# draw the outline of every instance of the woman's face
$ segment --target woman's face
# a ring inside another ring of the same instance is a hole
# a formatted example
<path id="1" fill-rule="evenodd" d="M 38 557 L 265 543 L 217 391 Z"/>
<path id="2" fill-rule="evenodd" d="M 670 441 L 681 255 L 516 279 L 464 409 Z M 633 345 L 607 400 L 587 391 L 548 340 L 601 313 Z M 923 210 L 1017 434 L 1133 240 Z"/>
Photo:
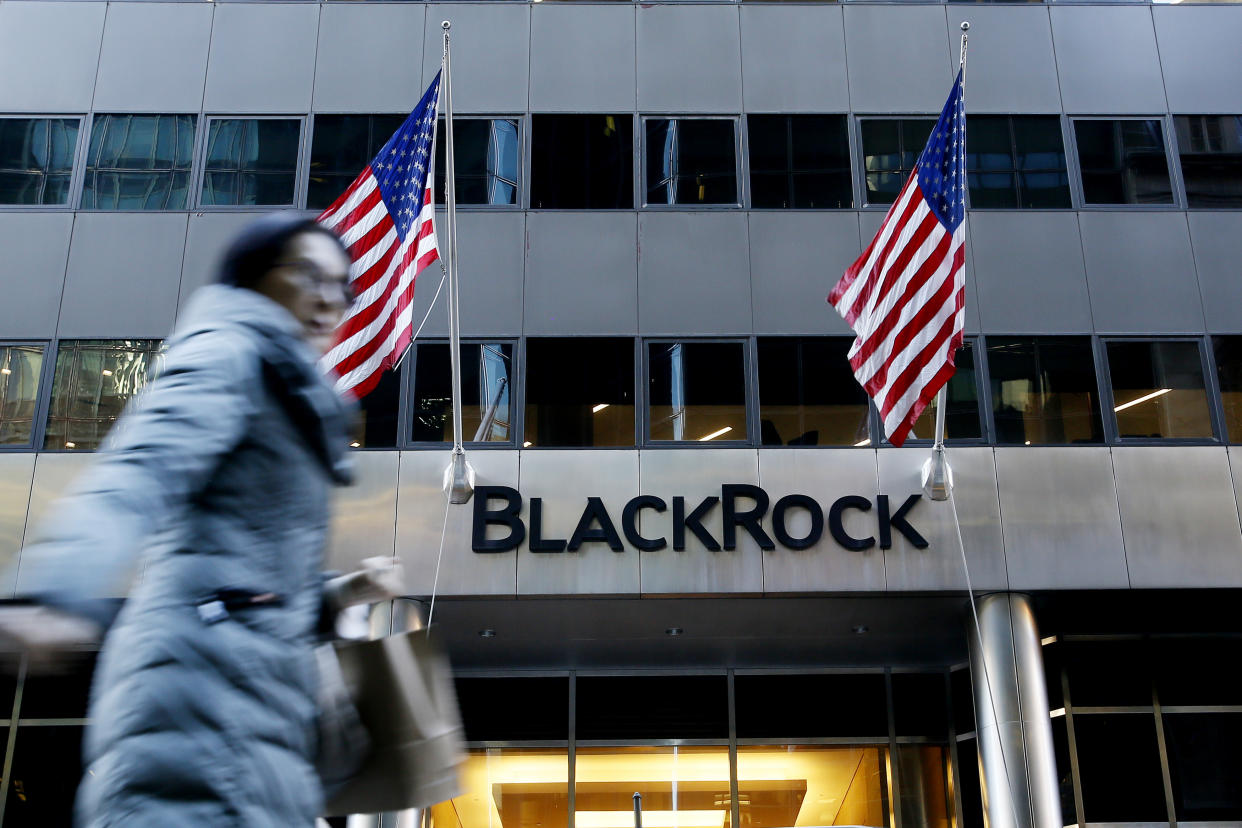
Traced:
<path id="1" fill-rule="evenodd" d="M 304 340 L 321 354 L 326 353 L 332 345 L 335 329 L 352 300 L 349 284 L 349 259 L 337 243 L 326 235 L 318 232 L 305 232 L 291 238 L 286 246 L 283 257 L 254 286 L 255 290 L 283 306 L 302 324 Z"/>

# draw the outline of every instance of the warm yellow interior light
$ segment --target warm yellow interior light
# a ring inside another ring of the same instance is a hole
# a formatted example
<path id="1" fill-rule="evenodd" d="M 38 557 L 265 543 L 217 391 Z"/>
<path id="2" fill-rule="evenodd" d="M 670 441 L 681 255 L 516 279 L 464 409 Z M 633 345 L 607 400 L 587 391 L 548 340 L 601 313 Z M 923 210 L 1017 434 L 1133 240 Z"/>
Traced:
<path id="1" fill-rule="evenodd" d="M 1172 388 L 1163 388 L 1117 406 L 1114 409 L 1115 413 L 1123 410 L 1161 396 L 1170 392 Z"/>
<path id="2" fill-rule="evenodd" d="M 854 447 L 862 447 L 870 445 L 871 441 L 869 437 L 854 444 Z"/>
<path id="3" fill-rule="evenodd" d="M 703 437 L 699 438 L 699 441 L 709 441 L 732 430 L 732 426 L 726 426 Z"/>
<path id="4" fill-rule="evenodd" d="M 592 409 L 593 413 L 598 413 L 603 410 L 610 406 L 606 403 L 596 404 Z"/>
<path id="5" fill-rule="evenodd" d="M 718 810 L 680 810 L 676 811 L 656 810 L 642 812 L 642 823 L 645 828 L 722 828 L 728 812 L 723 809 Z M 634 811 L 575 811 L 575 825 L 579 828 L 631 828 L 634 824 Z"/>

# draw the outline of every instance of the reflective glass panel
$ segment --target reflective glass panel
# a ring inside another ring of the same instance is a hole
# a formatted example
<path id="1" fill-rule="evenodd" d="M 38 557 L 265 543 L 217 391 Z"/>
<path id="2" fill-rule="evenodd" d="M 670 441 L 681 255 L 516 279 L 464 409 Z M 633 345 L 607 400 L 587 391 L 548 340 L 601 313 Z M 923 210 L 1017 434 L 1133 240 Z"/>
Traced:
<path id="1" fill-rule="evenodd" d="M 729 751 L 726 746 L 714 747 L 652 747 L 578 748 L 576 752 L 575 781 L 575 828 L 629 828 L 634 825 L 634 793 L 640 794 L 644 828 L 729 828 L 731 824 L 731 789 Z"/>
<path id="2" fill-rule="evenodd" d="M 972 738 L 956 743 L 957 761 L 955 768 L 955 788 L 961 792 L 962 813 L 958 822 L 964 828 L 984 828 L 982 794 L 979 773 L 977 743 L 976 739 Z"/>
<path id="3" fill-rule="evenodd" d="M 727 677 L 723 675 L 679 675 L 675 676 L 595 676 L 579 677 L 576 684 L 576 738 L 580 740 L 687 739 L 727 739 L 729 734 L 729 706 Z"/>
<path id="4" fill-rule="evenodd" d="M 58 346 L 44 448 L 88 450 L 97 448 L 120 415 L 124 407 L 145 385 L 158 369 L 161 359 L 162 343 L 158 340 L 64 340 Z"/>
<path id="5" fill-rule="evenodd" d="M 971 206 L 977 208 L 1067 208 L 1071 206 L 1063 141 L 1059 119 L 1055 116 L 970 116 L 968 120 L 967 161 Z"/>
<path id="6" fill-rule="evenodd" d="M 38 391 L 43 368 L 44 347 L 40 345 L 0 345 L 0 445 L 14 446 L 29 445 L 32 439 L 35 410 L 38 400 Z"/>
<path id="7" fill-rule="evenodd" d="M 375 387 L 359 400 L 359 410 L 353 424 L 350 444 L 352 448 L 388 448 L 396 446 L 398 413 L 402 373 L 398 370 L 383 370 Z"/>
<path id="8" fill-rule="evenodd" d="M 1197 115 L 1193 116 L 1173 116 L 1183 178 L 1189 207 L 1196 208 L 1242 207 L 1242 115 Z"/>
<path id="9" fill-rule="evenodd" d="M 469 751 L 460 775 L 463 793 L 451 800 L 431 807 L 430 821 L 433 828 L 563 828 L 568 825 L 569 757 L 566 749 L 491 748 Z"/>
<path id="10" fill-rule="evenodd" d="M 1101 442 L 1103 438 L 1098 391 L 1089 337 L 1026 337 L 1022 338 L 989 338 L 986 346 L 997 442 L 1004 444 L 1056 444 Z"/>
<path id="11" fill-rule="evenodd" d="M 982 429 L 973 355 L 973 344 L 968 340 L 956 355 L 956 371 L 947 384 L 947 405 L 945 428 L 945 439 L 981 439 Z M 938 402 L 938 395 L 931 400 L 915 423 L 907 439 L 934 439 L 936 410 Z"/>
<path id="12" fill-rule="evenodd" d="M 477 343 L 461 345 L 461 365 L 463 432 L 467 442 L 508 442 L 512 440 L 510 404 L 512 345 L 505 343 Z M 416 344 L 412 440 L 420 442 L 452 442 L 453 436 L 450 351 L 447 344 Z"/>
<path id="13" fill-rule="evenodd" d="M 528 339 L 526 350 L 526 412 L 524 446 L 633 446 L 635 437 L 634 376 L 634 340 L 574 338 L 570 339 Z"/>
<path id="14" fill-rule="evenodd" d="M 1163 719 L 1176 816 L 1179 821 L 1242 821 L 1242 756 L 1238 749 L 1242 739 L 1242 713 L 1165 713 Z"/>
<path id="15" fill-rule="evenodd" d="M 310 209 L 324 209 L 331 205 L 348 187 L 371 161 L 379 150 L 404 122 L 405 115 L 316 115 L 314 121 L 306 205 Z"/>
<path id="16" fill-rule="evenodd" d="M 73 809 L 76 791 L 82 776 L 81 762 L 83 727 L 79 725 L 21 726 L 16 735 L 4 816 L 5 825 L 24 826 L 38 826 L 42 828 L 70 828 L 74 824 Z"/>
<path id="17" fill-rule="evenodd" d="M 633 207 L 633 120 L 631 115 L 540 115 L 532 116 L 531 155 L 531 207 L 535 209 L 628 209 Z"/>
<path id="18" fill-rule="evenodd" d="M 767 675 L 739 675 L 735 677 L 736 730 L 739 738 L 784 739 L 815 737 L 847 737 L 873 740 L 887 738 L 888 726 L 885 680 L 881 673 L 857 674 Z"/>
<path id="19" fill-rule="evenodd" d="M 1064 641 L 1061 650 L 1069 685 L 1072 702 L 1075 707 L 1092 706 L 1151 706 L 1153 702 L 1150 654 L 1145 643 L 1139 640 L 1103 640 L 1099 641 Z"/>
<path id="20" fill-rule="evenodd" d="M 1161 123 L 1157 119 L 1141 120 L 1075 120 L 1074 124 L 1085 204 L 1172 204 L 1173 198 Z"/>
<path id="21" fill-rule="evenodd" d="M 748 115 L 747 120 L 752 205 L 758 208 L 848 208 L 853 207 L 850 157 L 846 118 L 842 115 Z"/>
<path id="22" fill-rule="evenodd" d="M 1115 415 L 1119 437 L 1160 438 L 1211 438 L 1213 434 L 1198 342 L 1140 341 L 1113 341 L 1107 343 L 1107 350 Z"/>
<path id="23" fill-rule="evenodd" d="M 897 736 L 921 736 L 939 739 L 947 739 L 949 734 L 949 711 L 946 682 L 948 677 L 943 673 L 893 673 L 891 677 L 895 730 Z"/>
<path id="24" fill-rule="evenodd" d="M 1087 822 L 1123 822 L 1168 821 L 1154 717 L 1152 713 L 1128 714 L 1078 714 L 1073 720 L 1084 811 L 1082 818 Z"/>
<path id="25" fill-rule="evenodd" d="M 927 828 L 950 828 L 952 811 L 948 780 L 948 749 L 940 745 L 900 745 L 896 748 L 899 769 L 898 784 L 898 802 L 903 825 L 915 825 Z"/>
<path id="26" fill-rule="evenodd" d="M 85 718 L 87 714 L 90 688 L 96 663 L 97 653 L 67 653 L 54 673 L 29 672 L 25 680 L 20 715 L 23 719 L 61 718 Z"/>
<path id="27" fill-rule="evenodd" d="M 482 741 L 567 740 L 569 729 L 569 679 L 562 677 L 459 677 L 454 681 L 467 741 Z M 514 710 L 520 710 L 522 715 L 513 715 Z"/>
<path id="28" fill-rule="evenodd" d="M 516 205 L 519 169 L 518 155 L 519 137 L 517 119 L 504 119 L 454 118 L 455 195 L 457 204 L 486 205 Z M 435 168 L 437 202 L 441 201 L 446 178 L 445 143 L 445 126 L 442 118 L 438 127 Z"/>
<path id="29" fill-rule="evenodd" d="M 293 205 L 295 190 L 295 175 L 298 157 L 301 123 L 299 119 L 265 119 L 219 118 L 210 121 L 207 142 L 206 160 L 201 199 L 202 205 Z"/>
<path id="30" fill-rule="evenodd" d="M 861 130 L 867 204 L 891 204 L 904 185 L 925 145 L 936 122 L 933 118 L 913 118 L 909 119 L 865 119 L 861 121 Z"/>
<path id="31" fill-rule="evenodd" d="M 194 148 L 196 115 L 140 115 L 119 114 L 115 115 L 94 115 L 81 203 L 83 209 L 120 210 L 177 210 L 186 208 Z"/>
<path id="32" fill-rule="evenodd" d="M 854 377 L 846 357 L 852 340 L 845 338 L 765 338 L 758 339 L 758 366 L 761 438 L 764 445 L 867 445 L 870 441 L 868 427 L 868 397 Z"/>
<path id="33" fill-rule="evenodd" d="M 737 751 L 738 795 L 740 824 L 754 828 L 793 828 L 797 826 L 872 826 L 882 828 L 889 825 L 889 801 L 887 749 L 880 746 L 822 746 L 792 745 L 762 746 L 739 745 Z M 941 823 L 930 821 L 906 824 L 934 826 Z"/>
<path id="34" fill-rule="evenodd" d="M 696 118 L 664 119 L 652 118 L 645 122 L 646 198 L 647 204 L 738 204 L 735 124 L 734 120 Z"/>
<path id="35" fill-rule="evenodd" d="M 677 441 L 744 440 L 747 436 L 745 402 L 746 394 L 744 348 L 741 342 L 725 343 L 649 343 L 649 434 L 652 441 L 672 440 Z"/>
<path id="36" fill-rule="evenodd" d="M 1242 335 L 1241 336 L 1215 337 L 1212 341 L 1226 429 L 1229 439 L 1234 442 L 1242 442 Z"/>
<path id="37" fill-rule="evenodd" d="M 0 118 L 0 204 L 47 205 L 68 203 L 70 182 L 80 123 L 78 118 Z"/>
<path id="38" fill-rule="evenodd" d="M 1158 638 L 1152 640 L 1151 645 L 1159 699 L 1162 707 L 1194 705 L 1242 705 L 1242 685 L 1231 670 L 1221 669 L 1221 665 L 1242 663 L 1242 638 L 1231 636 L 1187 638 L 1183 637 Z"/>
<path id="39" fill-rule="evenodd" d="M 1073 781 L 1072 764 L 1068 741 L 1068 724 L 1066 715 L 1051 717 L 1051 724 L 1062 815 L 1064 824 L 1071 825 L 1077 823 Z"/>

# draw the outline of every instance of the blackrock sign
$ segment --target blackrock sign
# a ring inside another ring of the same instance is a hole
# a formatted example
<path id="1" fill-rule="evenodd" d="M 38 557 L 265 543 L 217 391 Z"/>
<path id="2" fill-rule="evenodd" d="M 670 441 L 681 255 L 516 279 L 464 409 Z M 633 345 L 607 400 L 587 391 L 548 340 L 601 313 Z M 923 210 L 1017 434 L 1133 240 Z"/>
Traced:
<path id="1" fill-rule="evenodd" d="M 600 497 L 588 496 L 575 530 L 567 539 L 544 536 L 542 498 L 530 498 L 527 522 L 522 520 L 523 498 L 518 490 L 504 486 L 477 486 L 473 500 L 472 549 L 477 553 L 499 553 L 517 549 L 529 535 L 529 551 L 551 553 L 575 552 L 587 543 L 602 543 L 617 552 L 625 550 L 622 538 L 633 548 L 644 551 L 658 551 L 669 546 L 669 537 L 648 537 L 639 532 L 639 516 L 642 511 L 672 512 L 671 546 L 675 550 L 684 550 L 688 531 L 711 551 L 736 549 L 739 530 L 747 533 L 764 550 L 773 550 L 778 545 L 794 551 L 813 547 L 822 537 L 825 526 L 836 543 L 847 550 L 865 550 L 875 546 L 891 549 L 894 530 L 919 549 L 929 545 L 908 520 L 921 495 L 912 494 L 894 511 L 888 495 L 878 494 L 874 502 L 860 495 L 848 495 L 835 500 L 825 513 L 820 503 L 806 494 L 789 494 L 772 503 L 766 491 L 752 484 L 723 484 L 719 497 L 710 495 L 688 509 L 685 497 L 677 496 L 668 501 L 653 495 L 640 495 L 626 502 L 618 524 L 606 509 Z M 876 511 L 876 533 L 858 538 L 847 533 L 842 519 L 847 510 L 869 511 Z M 800 538 L 791 535 L 788 528 L 791 516 L 800 509 L 810 515 L 810 530 Z M 702 523 L 719 505 L 723 520 L 723 534 L 718 540 Z M 488 538 L 488 527 L 503 527 L 505 536 Z M 771 536 L 762 526 L 770 507 Z"/>

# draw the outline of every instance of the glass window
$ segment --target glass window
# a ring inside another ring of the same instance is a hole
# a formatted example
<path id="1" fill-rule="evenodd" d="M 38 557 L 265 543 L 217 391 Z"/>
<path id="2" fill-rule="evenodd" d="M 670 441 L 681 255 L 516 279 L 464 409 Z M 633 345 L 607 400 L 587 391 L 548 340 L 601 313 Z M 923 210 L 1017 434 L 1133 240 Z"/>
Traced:
<path id="1" fill-rule="evenodd" d="M 24 685 L 20 714 L 23 719 L 66 718 L 85 718 L 87 714 L 90 687 L 96 662 L 97 653 L 66 653 L 56 672 L 50 673 L 31 672 L 27 674 Z"/>
<path id="2" fill-rule="evenodd" d="M 44 442 L 45 449 L 97 449 L 129 400 L 140 391 L 159 366 L 162 344 L 159 340 L 67 340 L 59 343 L 56 357 L 50 407 Z"/>
<path id="3" fill-rule="evenodd" d="M 634 343 L 632 339 L 573 338 L 569 339 L 528 339 L 526 351 L 526 412 L 524 446 L 588 447 L 593 446 L 633 446 L 635 437 L 634 402 Z"/>
<path id="4" fill-rule="evenodd" d="M 1072 767 L 1068 741 L 1068 724 L 1066 715 L 1051 717 L 1051 724 L 1063 824 L 1070 825 L 1077 823 Z"/>
<path id="5" fill-rule="evenodd" d="M 746 417 L 746 388 L 744 347 L 742 343 L 665 342 L 648 344 L 649 374 L 649 438 L 654 441 L 746 440 L 747 436 Z"/>
<path id="6" fill-rule="evenodd" d="M 948 776 L 948 748 L 938 745 L 899 745 L 896 749 L 899 770 L 898 785 L 898 801 L 902 825 L 915 825 L 927 828 L 950 828 L 951 800 Z"/>
<path id="7" fill-rule="evenodd" d="M 789 826 L 872 826 L 882 828 L 889 825 L 889 799 L 887 749 L 880 746 L 738 745 L 737 752 L 738 796 L 740 823 L 751 828 L 785 828 Z M 940 821 L 904 822 L 908 825 L 941 826 Z"/>
<path id="8" fill-rule="evenodd" d="M 1111 641 L 1068 641 L 1063 643 L 1062 654 L 1067 675 L 1072 703 L 1075 707 L 1094 706 L 1151 706 L 1153 702 L 1150 667 L 1151 657 L 1145 644 L 1138 640 L 1115 640 Z"/>
<path id="9" fill-rule="evenodd" d="M 518 123 L 516 119 L 454 118 L 455 198 L 458 205 L 517 205 L 518 171 Z M 437 201 L 441 201 L 445 191 L 446 165 L 444 149 L 446 131 L 441 119 L 436 142 L 436 159 L 435 164 Z"/>
<path id="10" fill-rule="evenodd" d="M 576 752 L 575 779 L 575 828 L 625 828 L 634 824 L 634 794 L 641 794 L 644 828 L 731 828 L 731 785 L 728 747 L 646 747 L 578 748 Z"/>
<path id="11" fill-rule="evenodd" d="M 885 677 L 879 673 L 857 674 L 767 675 L 739 675 L 735 677 L 736 730 L 738 738 L 787 739 L 798 737 L 847 737 L 867 739 L 887 739 L 888 728 Z"/>
<path id="12" fill-rule="evenodd" d="M 299 119 L 266 119 L 218 118 L 210 121 L 201 199 L 202 205 L 293 205 L 295 190 L 295 176 L 299 150 L 301 123 Z"/>
<path id="13" fill-rule="evenodd" d="M 316 115 L 314 119 L 307 196 L 307 208 L 321 210 L 331 205 L 353 182 L 405 120 L 406 115 Z"/>
<path id="14" fill-rule="evenodd" d="M 535 209 L 629 209 L 633 207 L 633 120 L 631 115 L 540 115 L 532 117 L 531 154 L 531 207 Z"/>
<path id="15" fill-rule="evenodd" d="M 1161 123 L 1154 119 L 1140 120 L 1075 120 L 1074 125 L 1083 186 L 1084 202 L 1088 204 L 1173 204 L 1173 199 Z"/>
<path id="16" fill-rule="evenodd" d="M 1242 442 L 1242 336 L 1214 337 L 1212 343 L 1225 420 L 1226 431 L 1230 440 L 1234 442 Z"/>
<path id="17" fill-rule="evenodd" d="M 16 735 L 4 816 L 6 825 L 29 826 L 67 827 L 73 824 L 73 809 L 76 791 L 81 779 L 82 769 L 81 762 L 83 727 L 79 725 L 21 726 Z"/>
<path id="18" fill-rule="evenodd" d="M 1071 204 L 1061 126 L 1058 116 L 999 116 L 969 116 L 967 123 L 967 164 L 971 206 L 975 208 L 1069 208 Z"/>
<path id="19" fill-rule="evenodd" d="M 80 124 L 79 118 L 0 118 L 0 204 L 43 205 L 68 204 L 69 189 Z"/>
<path id="20" fill-rule="evenodd" d="M 1114 341 L 1106 343 L 1118 435 L 1123 438 L 1211 438 L 1213 434 L 1198 343 L 1161 341 Z"/>
<path id="21" fill-rule="evenodd" d="M 563 828 L 568 825 L 569 758 L 566 749 L 490 748 L 469 751 L 460 774 L 462 793 L 449 801 L 430 807 L 431 826 L 439 828 Z"/>
<path id="22" fill-rule="evenodd" d="M 43 367 L 44 345 L 0 345 L 0 446 L 17 446 L 30 445 L 32 440 L 34 419 Z"/>
<path id="23" fill-rule="evenodd" d="M 845 338 L 822 338 L 764 337 L 757 341 L 761 438 L 764 445 L 867 445 L 870 441 L 868 429 L 869 407 L 866 393 L 854 377 L 846 357 L 852 340 Z"/>
<path id="24" fill-rule="evenodd" d="M 1189 207 L 1196 208 L 1242 207 L 1242 115 L 1198 115 L 1194 116 L 1173 116 L 1183 178 Z"/>
<path id="25" fill-rule="evenodd" d="M 945 439 L 962 440 L 983 438 L 973 353 L 973 343 L 967 340 L 955 356 L 956 371 L 947 384 L 947 405 L 945 428 Z M 911 430 L 908 439 L 934 439 L 936 412 L 939 394 L 926 407 Z"/>
<path id="26" fill-rule="evenodd" d="M 846 117 L 842 115 L 748 115 L 747 120 L 752 205 L 758 208 L 849 208 L 853 206 L 849 144 Z"/>
<path id="27" fill-rule="evenodd" d="M 954 731 L 958 735 L 971 732 L 975 730 L 972 681 L 969 669 L 964 667 L 952 670 L 950 674 L 952 703 L 952 710 Z"/>
<path id="28" fill-rule="evenodd" d="M 1089 337 L 1024 337 L 1020 338 L 988 338 L 987 356 L 997 443 L 1013 445 L 1033 444 L 1099 443 L 1103 438 L 1099 400 L 1091 345 Z"/>
<path id="29" fill-rule="evenodd" d="M 118 210 L 178 210 L 187 208 L 197 118 L 193 115 L 97 115 L 93 118 L 81 205 L 85 209 Z"/>
<path id="30" fill-rule="evenodd" d="M 1180 637 L 1159 638 L 1152 641 L 1153 661 L 1160 704 L 1164 707 L 1194 705 L 1242 705 L 1242 687 L 1231 670 L 1223 670 L 1219 665 L 1242 663 L 1242 638 L 1234 636 L 1192 638 Z"/>
<path id="31" fill-rule="evenodd" d="M 359 411 L 354 421 L 350 445 L 354 448 L 391 448 L 397 445 L 397 426 L 402 373 L 398 370 L 385 370 L 372 390 L 359 400 Z"/>
<path id="32" fill-rule="evenodd" d="M 647 204 L 738 204 L 735 121 L 729 119 L 686 118 L 672 119 L 650 118 L 645 122 L 646 200 Z"/>
<path id="33" fill-rule="evenodd" d="M 894 725 L 897 736 L 921 736 L 947 740 L 949 727 L 949 713 L 946 682 L 947 676 L 943 673 L 893 673 L 891 677 L 894 714 Z"/>
<path id="34" fill-rule="evenodd" d="M 463 430 L 467 442 L 508 442 L 512 440 L 510 400 L 512 344 L 491 342 L 461 345 L 461 367 Z M 420 344 L 416 346 L 412 439 L 417 442 L 452 442 L 453 436 L 450 351 L 448 344 Z"/>
<path id="35" fill-rule="evenodd" d="M 1152 713 L 1075 715 L 1073 720 L 1084 811 L 1082 818 L 1085 822 L 1164 822 L 1168 819 L 1154 717 Z"/>
<path id="36" fill-rule="evenodd" d="M 955 784 L 961 795 L 962 811 L 959 824 L 964 828 L 984 828 L 982 793 L 979 771 L 979 760 L 976 739 L 972 738 L 957 743 L 957 763 L 955 769 Z"/>
<path id="37" fill-rule="evenodd" d="M 728 688 L 727 677 L 723 675 L 702 675 L 698 676 L 604 676 L 578 677 L 576 685 L 576 738 L 580 740 L 631 739 L 727 739 L 729 734 Z M 728 772 L 726 768 L 724 780 L 728 788 Z"/>
<path id="38" fill-rule="evenodd" d="M 1242 741 L 1242 713 L 1213 713 L 1171 714 L 1165 713 L 1163 719 L 1176 816 L 1177 821 L 1242 821 L 1242 755 L 1237 748 Z"/>
<path id="39" fill-rule="evenodd" d="M 569 681 L 567 677 L 470 677 L 455 679 L 455 686 L 467 741 L 475 742 L 484 741 L 568 740 L 569 714 Z"/>
<path id="40" fill-rule="evenodd" d="M 861 132 L 865 175 L 866 203 L 872 205 L 891 204 L 909 177 L 936 123 L 935 118 L 909 118 L 905 119 L 865 119 L 861 121 Z"/>

